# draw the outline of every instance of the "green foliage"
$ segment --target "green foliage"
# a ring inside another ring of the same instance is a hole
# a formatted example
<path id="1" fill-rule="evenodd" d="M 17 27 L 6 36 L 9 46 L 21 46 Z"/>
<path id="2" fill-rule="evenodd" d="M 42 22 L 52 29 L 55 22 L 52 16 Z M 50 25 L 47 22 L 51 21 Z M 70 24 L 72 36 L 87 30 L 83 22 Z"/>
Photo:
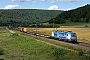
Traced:
<path id="1" fill-rule="evenodd" d="M 4 55 L 4 51 L 1 47 L 0 50 L 0 55 Z"/>
<path id="2" fill-rule="evenodd" d="M 56 60 L 65 60 L 65 56 L 64 58 L 65 54 L 66 54 L 68 53 L 64 50 L 59 48 L 57 48 L 53 50 L 53 56 L 57 57 L 56 58 Z"/>
<path id="3" fill-rule="evenodd" d="M 88 25 L 85 25 L 85 27 L 88 27 Z"/>
<path id="4" fill-rule="evenodd" d="M 53 24 L 47 24 L 45 25 L 40 26 L 43 28 L 56 28 L 60 26 L 61 25 Z"/>
<path id="5" fill-rule="evenodd" d="M 16 33 L 11 34 L 14 36 L 18 36 L 18 34 Z"/>
<path id="6" fill-rule="evenodd" d="M 0 59 L 0 60 L 4 60 L 5 59 Z"/>
<path id="7" fill-rule="evenodd" d="M 89 50 L 88 54 L 84 54 L 84 50 L 83 52 L 82 50 L 78 52 L 78 54 L 81 58 L 83 60 L 90 60 L 90 52 Z"/>
<path id="8" fill-rule="evenodd" d="M 89 53 L 88 60 L 90 60 L 90 51 Z"/>
<path id="9" fill-rule="evenodd" d="M 65 11 L 58 15 L 57 17 L 50 20 L 49 23 L 58 23 L 56 24 L 68 23 L 75 22 L 73 23 L 80 22 L 90 22 L 90 11 L 89 13 L 90 8 L 90 4 L 88 4 L 82 7 L 79 7 L 79 8 L 67 11 Z"/>
<path id="10" fill-rule="evenodd" d="M 12 37 L 14 38 L 18 36 L 18 34 L 16 33 L 12 33 L 11 36 Z"/>
<path id="11" fill-rule="evenodd" d="M 78 52 L 79 57 L 80 56 L 83 56 L 84 52 L 82 50 Z"/>
<path id="12" fill-rule="evenodd" d="M 28 9 L 15 9 L 13 10 L 0 10 L 0 25 L 3 26 L 11 25 L 16 27 L 19 26 L 30 26 L 28 25 L 35 23 L 33 24 L 39 23 L 46 22 L 50 20 L 51 18 L 55 17 L 63 11 L 61 11 L 57 10 L 59 11 L 55 10 L 57 11 L 53 10 L 42 10 Z"/>

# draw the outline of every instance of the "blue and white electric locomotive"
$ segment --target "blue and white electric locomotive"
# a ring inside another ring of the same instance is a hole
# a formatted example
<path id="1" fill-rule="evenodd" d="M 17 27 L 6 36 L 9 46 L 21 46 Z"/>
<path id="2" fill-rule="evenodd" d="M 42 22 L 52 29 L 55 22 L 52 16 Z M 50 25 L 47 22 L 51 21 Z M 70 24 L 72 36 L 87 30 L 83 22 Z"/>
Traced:
<path id="1" fill-rule="evenodd" d="M 77 37 L 76 33 L 70 31 L 66 32 L 60 31 L 52 31 L 52 37 L 56 39 L 62 40 L 70 42 L 77 42 Z"/>

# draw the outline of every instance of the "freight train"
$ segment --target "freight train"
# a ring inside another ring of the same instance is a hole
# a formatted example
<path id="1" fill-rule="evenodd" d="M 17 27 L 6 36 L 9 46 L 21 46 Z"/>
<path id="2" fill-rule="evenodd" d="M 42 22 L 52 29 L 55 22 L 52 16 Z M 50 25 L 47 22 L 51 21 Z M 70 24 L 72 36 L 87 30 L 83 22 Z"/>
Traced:
<path id="1" fill-rule="evenodd" d="M 63 31 L 53 30 L 51 35 L 52 36 L 48 35 L 37 33 L 32 32 L 31 34 L 38 36 L 43 37 L 51 38 L 61 40 L 71 42 L 77 42 L 77 36 L 75 32 L 69 31 L 65 32 Z M 20 31 L 23 32 L 28 33 L 28 30 L 25 28 L 21 28 Z"/>

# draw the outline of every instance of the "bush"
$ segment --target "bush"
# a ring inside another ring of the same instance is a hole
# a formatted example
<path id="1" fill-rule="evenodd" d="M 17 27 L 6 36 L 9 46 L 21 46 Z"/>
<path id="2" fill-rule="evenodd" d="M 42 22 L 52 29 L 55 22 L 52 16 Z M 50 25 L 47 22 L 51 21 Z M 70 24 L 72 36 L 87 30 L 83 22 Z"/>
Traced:
<path id="1" fill-rule="evenodd" d="M 78 52 L 79 57 L 80 56 L 83 56 L 84 52 L 82 50 Z"/>
<path id="2" fill-rule="evenodd" d="M 5 59 L 0 59 L 0 60 L 4 60 Z"/>
<path id="3" fill-rule="evenodd" d="M 53 50 L 53 56 L 56 57 L 56 60 L 65 60 L 64 57 L 65 52 L 66 54 L 65 50 L 59 49 L 61 48 L 57 48 Z"/>
<path id="4" fill-rule="evenodd" d="M 1 47 L 0 50 L 0 55 L 4 55 L 4 51 Z"/>
<path id="5" fill-rule="evenodd" d="M 90 60 L 90 52 L 88 52 L 87 60 Z"/>
<path id="6" fill-rule="evenodd" d="M 15 37 L 19 35 L 17 33 L 13 33 L 12 36 Z"/>
<path id="7" fill-rule="evenodd" d="M 88 27 L 88 25 L 85 25 L 85 27 Z"/>

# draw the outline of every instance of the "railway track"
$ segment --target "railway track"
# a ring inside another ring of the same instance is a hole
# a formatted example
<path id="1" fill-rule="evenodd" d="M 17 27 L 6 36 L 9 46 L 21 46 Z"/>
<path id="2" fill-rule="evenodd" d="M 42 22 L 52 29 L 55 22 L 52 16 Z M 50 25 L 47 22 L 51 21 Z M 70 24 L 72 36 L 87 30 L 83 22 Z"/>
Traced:
<path id="1" fill-rule="evenodd" d="M 75 47 L 78 48 L 85 50 L 86 50 L 90 51 L 90 44 L 89 43 L 81 42 L 71 42 L 73 43 L 69 42 L 65 42 L 63 40 L 56 39 L 49 35 L 38 33 L 30 32 L 26 32 L 18 30 L 18 31 L 28 34 L 40 37 L 45 38 L 56 40 L 61 41 L 63 43 L 64 42 L 64 43 Z"/>
<path id="2" fill-rule="evenodd" d="M 90 47 L 90 44 L 82 42 L 80 42 L 79 45 L 83 46 Z"/>

